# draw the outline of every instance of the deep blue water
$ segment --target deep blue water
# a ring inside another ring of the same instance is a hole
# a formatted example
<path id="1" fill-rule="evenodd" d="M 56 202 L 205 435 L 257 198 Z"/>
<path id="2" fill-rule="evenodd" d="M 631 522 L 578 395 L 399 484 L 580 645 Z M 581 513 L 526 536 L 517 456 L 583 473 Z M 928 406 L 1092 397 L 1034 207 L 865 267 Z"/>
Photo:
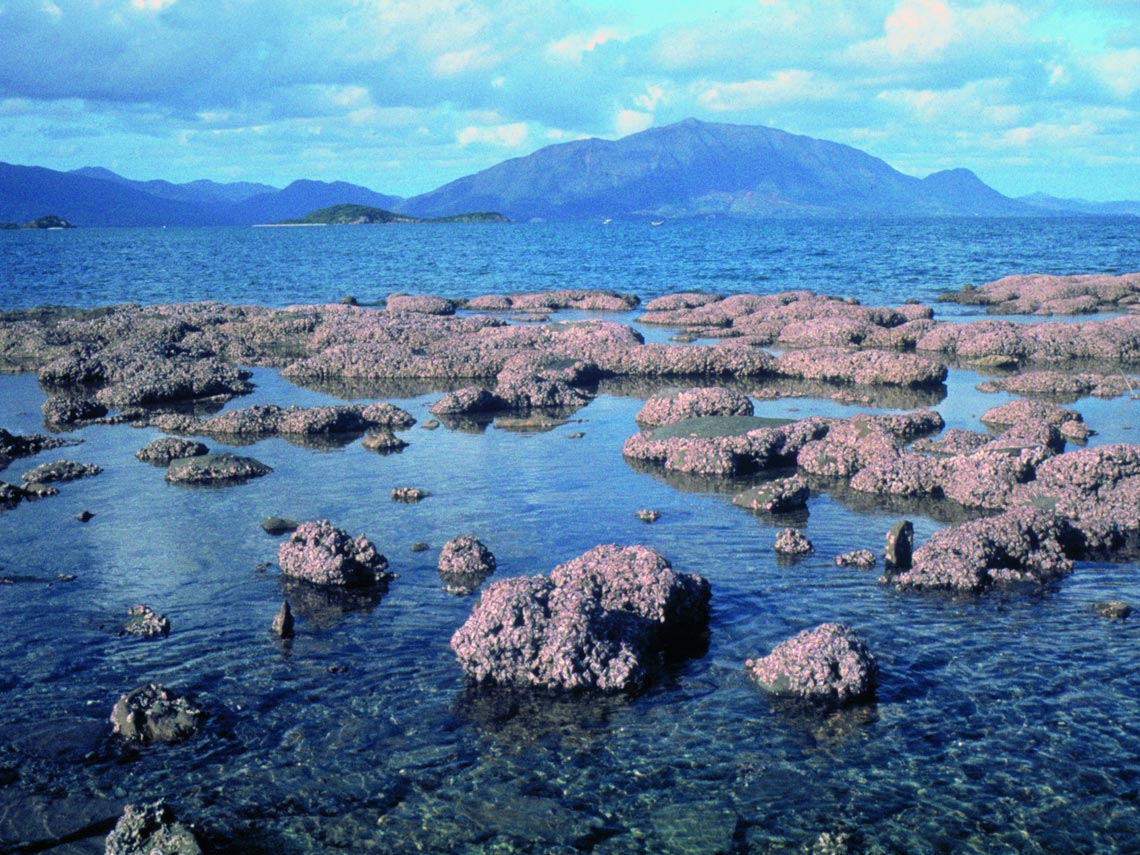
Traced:
<path id="1" fill-rule="evenodd" d="M 355 444 L 319 451 L 272 438 L 238 450 L 273 466 L 273 474 L 245 485 L 213 490 L 176 488 L 132 455 L 158 433 L 126 427 L 88 427 L 71 434 L 83 444 L 12 463 L 3 479 L 62 456 L 103 466 L 101 476 L 61 485 L 60 495 L 0 513 L 0 574 L 17 580 L 0 591 L 0 852 L 102 853 L 102 823 L 128 801 L 166 797 L 217 852 L 801 853 L 826 832 L 855 832 L 860 851 L 877 853 L 1136 852 L 1140 838 L 1140 620 L 1109 622 L 1093 614 L 1092 603 L 1113 598 L 1140 605 L 1137 565 L 1087 563 L 1047 590 L 964 598 L 902 594 L 876 584 L 877 573 L 833 566 L 833 556 L 858 547 L 878 551 L 899 511 L 822 494 L 792 518 L 761 518 L 730 504 L 737 485 L 668 478 L 631 469 L 619 453 L 643 401 L 615 389 L 600 396 L 564 427 L 538 434 L 410 429 L 402 453 L 380 457 Z M 1140 271 L 1136 220 L 878 223 L 457 226 L 357 229 L 0 231 L 3 307 L 208 299 L 279 305 L 416 291 L 452 296 L 565 287 L 610 288 L 643 296 L 697 288 L 725 292 L 806 287 L 881 304 L 919 298 L 1015 272 Z M 464 532 L 477 535 L 496 553 L 499 577 L 545 572 L 599 543 L 646 543 L 712 583 L 710 649 L 637 698 L 545 698 L 469 692 L 447 644 L 475 601 L 444 592 L 434 565 L 443 542 Z M 297 638 L 283 645 L 268 632 L 283 595 L 273 563 L 279 541 L 259 528 L 268 514 L 330 520 L 374 541 L 400 575 L 380 602 L 349 612 L 299 604 Z M 817 719 L 776 709 L 746 680 L 743 661 L 826 619 L 848 622 L 877 654 L 883 677 L 874 706 Z M 194 694 L 212 714 L 206 733 L 177 745 L 122 752 L 110 739 L 109 712 L 118 695 L 152 679 Z M 42 392 L 31 375 L 0 376 L 0 427 L 19 433 L 42 431 Z M 1009 397 L 977 393 L 978 374 L 955 369 L 937 406 L 950 427 L 979 428 L 978 415 Z M 1103 442 L 1135 441 L 1140 402 L 1127 397 L 1075 403 Z M 257 369 L 254 394 L 227 405 L 325 403 L 340 400 Z M 148 642 L 117 635 L 128 605 L 145 601 L 172 619 L 170 638 Z M 791 399 L 759 403 L 763 416 L 852 415 L 830 400 Z M 805 530 L 816 555 L 794 563 L 777 562 L 772 548 L 778 529 L 791 523 Z M 423 421 L 438 393 L 389 398 Z M 409 484 L 432 494 L 417 506 L 390 502 L 390 489 Z M 914 512 L 920 543 L 944 523 Z M 635 517 L 646 506 L 662 513 L 652 526 Z"/>

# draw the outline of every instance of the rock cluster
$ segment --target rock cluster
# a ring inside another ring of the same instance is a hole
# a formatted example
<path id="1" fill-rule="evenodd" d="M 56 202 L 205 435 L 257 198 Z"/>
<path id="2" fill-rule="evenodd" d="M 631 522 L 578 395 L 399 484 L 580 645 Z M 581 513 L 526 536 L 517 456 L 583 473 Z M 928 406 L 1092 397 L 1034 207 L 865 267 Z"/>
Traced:
<path id="1" fill-rule="evenodd" d="M 171 628 L 170 621 L 166 616 L 155 611 L 150 607 L 144 604 L 134 604 L 128 608 L 128 619 L 123 628 L 124 633 L 144 637 L 168 636 Z"/>
<path id="2" fill-rule="evenodd" d="M 105 855 L 201 855 L 201 849 L 191 829 L 176 820 L 174 813 L 166 803 L 161 801 L 144 804 L 127 804 L 123 814 L 105 840 Z"/>
<path id="3" fill-rule="evenodd" d="M 205 712 L 187 697 L 176 693 L 159 684 L 149 683 L 121 696 L 112 711 L 110 718 L 113 728 L 113 733 L 128 741 L 148 743 L 153 742 L 168 742 L 183 739 L 197 732 L 205 719 Z"/>
<path id="4" fill-rule="evenodd" d="M 880 670 L 870 649 L 847 626 L 837 623 L 825 623 L 815 628 L 804 631 L 778 645 L 766 657 L 746 660 L 746 667 L 750 675 L 761 687 L 777 696 L 786 697 L 825 709 L 831 709 L 873 699 Z"/>
<path id="5" fill-rule="evenodd" d="M 201 419 L 189 415 L 164 413 L 150 417 L 146 423 L 170 433 L 216 437 L 227 439 L 240 438 L 256 439 L 278 435 L 289 437 L 308 437 L 363 433 L 369 430 L 407 429 L 416 422 L 409 413 L 391 404 L 381 402 L 368 405 L 345 405 L 306 407 L 293 406 L 285 407 L 269 404 L 231 410 L 209 418 Z"/>
<path id="6" fill-rule="evenodd" d="M 722 387 L 697 387 L 685 390 L 650 397 L 634 418 L 641 427 L 655 427 L 701 416 L 753 416 L 752 402 L 748 397 Z"/>
<path id="7" fill-rule="evenodd" d="M 93 464 L 85 464 L 64 459 L 55 462 L 42 464 L 22 474 L 22 480 L 27 484 L 43 484 L 59 482 L 67 482 L 98 475 L 103 471 L 101 467 Z"/>
<path id="8" fill-rule="evenodd" d="M 775 551 L 780 555 L 788 557 L 797 557 L 810 554 L 814 551 L 814 547 L 805 535 L 796 528 L 785 528 L 778 533 L 775 543 Z"/>
<path id="9" fill-rule="evenodd" d="M 348 586 L 367 586 L 385 583 L 390 579 L 387 559 L 362 535 L 353 540 L 345 531 L 334 526 L 327 520 L 302 522 L 278 550 L 278 561 L 284 575 L 319 585 Z"/>
<path id="10" fill-rule="evenodd" d="M 1061 276 L 1040 274 L 1008 276 L 980 287 L 968 286 L 957 292 L 944 295 L 939 300 L 969 305 L 979 305 L 996 314 L 1039 315 L 1070 315 L 1106 311 L 1134 310 L 1140 303 L 1140 274 L 1111 275 L 1095 274 Z"/>
<path id="11" fill-rule="evenodd" d="M 699 575 L 677 573 L 663 556 L 646 546 L 601 545 L 555 568 L 550 575 L 504 579 L 485 588 L 469 619 L 452 637 L 451 645 L 467 675 L 474 681 L 562 690 L 585 689 L 612 691 L 635 689 L 646 684 L 664 650 L 689 644 L 707 628 L 710 587 Z"/>
<path id="12" fill-rule="evenodd" d="M 177 437 L 162 437 L 152 441 L 142 448 L 136 451 L 135 456 L 139 461 L 159 466 L 168 466 L 172 461 L 177 459 L 201 456 L 209 453 L 209 449 L 205 444 L 198 441 Z"/>

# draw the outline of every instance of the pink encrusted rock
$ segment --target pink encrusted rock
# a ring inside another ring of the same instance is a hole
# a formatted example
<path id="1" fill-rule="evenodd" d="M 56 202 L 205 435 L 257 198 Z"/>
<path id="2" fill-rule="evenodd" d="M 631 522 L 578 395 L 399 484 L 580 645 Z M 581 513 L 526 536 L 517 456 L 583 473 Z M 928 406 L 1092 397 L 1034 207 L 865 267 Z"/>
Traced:
<path id="1" fill-rule="evenodd" d="M 447 589 L 462 593 L 470 593 L 495 572 L 497 564 L 494 555 L 480 540 L 470 535 L 462 535 L 446 542 L 441 551 L 438 561 L 439 574 Z"/>
<path id="2" fill-rule="evenodd" d="M 455 301 L 444 298 L 426 295 L 411 295 L 399 293 L 392 293 L 386 300 L 386 310 L 391 313 L 409 313 L 445 316 L 454 314 L 457 308 Z"/>
<path id="3" fill-rule="evenodd" d="M 814 551 L 813 545 L 799 530 L 792 528 L 785 528 L 778 533 L 775 544 L 775 551 L 782 556 L 791 557 L 797 557 L 810 554 Z"/>
<path id="4" fill-rule="evenodd" d="M 1126 376 L 1122 374 L 1102 374 L 1090 372 L 1075 373 L 1062 371 L 1043 370 L 1023 373 L 992 382 L 995 390 L 1003 390 L 1020 396 L 1045 396 L 1056 399 L 1074 401 L 1089 396 L 1104 398 L 1115 398 L 1140 388 L 1140 378 Z"/>
<path id="5" fill-rule="evenodd" d="M 817 346 L 806 350 L 788 350 L 776 359 L 776 372 L 784 376 L 833 382 L 854 383 L 860 385 L 894 385 L 913 388 L 933 386 L 944 382 L 947 376 L 946 367 L 932 359 L 912 354 L 873 350 L 849 351 L 841 348 Z"/>
<path id="6" fill-rule="evenodd" d="M 1075 314 L 1098 311 L 1115 310 L 1140 304 L 1140 273 L 1131 273 L 1118 276 L 1105 274 L 1061 275 L 1033 274 L 1008 276 L 980 287 L 968 287 L 940 298 L 945 301 L 986 306 L 988 311 L 1001 314 Z"/>
<path id="7" fill-rule="evenodd" d="M 511 578 L 487 585 L 466 623 L 452 636 L 451 645 L 467 675 L 476 681 L 563 690 L 586 689 L 617 691 L 639 688 L 647 680 L 664 648 L 689 642 L 707 626 L 709 586 L 700 576 L 675 573 L 664 558 L 649 548 L 604 545 L 556 568 L 550 577 Z"/>
<path id="8" fill-rule="evenodd" d="M 773 513 L 779 513 L 804 507 L 810 495 L 809 485 L 803 477 L 797 475 L 764 483 L 734 496 L 733 504 L 751 510 Z"/>
<path id="9" fill-rule="evenodd" d="M 1031 421 L 1044 421 L 1060 429 L 1065 424 L 1071 422 L 1083 425 L 1083 418 L 1079 412 L 1053 404 L 1029 399 L 1018 399 L 991 409 L 982 414 L 980 420 L 987 426 L 1004 428 L 1021 424 Z"/>
<path id="10" fill-rule="evenodd" d="M 982 591 L 994 586 L 1015 583 L 1044 583 L 1072 572 L 1073 563 L 1066 555 L 1066 544 L 1072 543 L 1075 533 L 1066 519 L 1052 512 L 1023 507 L 992 517 L 974 520 L 939 531 L 915 551 L 911 569 L 895 572 L 889 568 L 880 581 L 894 584 L 900 588 L 949 590 L 962 593 Z"/>
<path id="11" fill-rule="evenodd" d="M 167 466 L 173 460 L 182 458 L 200 456 L 208 453 L 209 449 L 204 443 L 179 437 L 160 437 L 136 451 L 135 456 L 139 461 L 163 466 Z"/>
<path id="12" fill-rule="evenodd" d="M 838 555 L 834 559 L 836 566 L 845 567 L 851 566 L 861 569 L 870 569 L 874 567 L 877 559 L 871 550 L 863 549 L 860 549 Z"/>
<path id="13" fill-rule="evenodd" d="M 787 697 L 826 710 L 872 700 L 878 683 L 879 669 L 871 650 L 846 626 L 839 623 L 825 623 L 813 629 L 804 631 L 778 645 L 765 657 L 747 660 L 745 664 L 750 676 L 765 690 L 779 697 Z"/>
<path id="14" fill-rule="evenodd" d="M 432 413 L 439 416 L 454 415 L 462 415 L 492 411 L 501 407 L 501 403 L 495 395 L 486 389 L 475 386 L 469 386 L 450 392 L 430 407 Z"/>
<path id="15" fill-rule="evenodd" d="M 753 405 L 748 397 L 722 387 L 695 387 L 687 390 L 657 395 L 649 399 L 634 418 L 642 427 L 653 427 L 676 422 L 684 419 L 705 416 L 753 416 Z"/>
<path id="16" fill-rule="evenodd" d="M 42 410 L 45 424 L 54 427 L 72 425 L 101 418 L 107 415 L 107 408 L 95 400 L 81 396 L 65 395 L 58 395 L 47 398 L 42 406 Z"/>
<path id="17" fill-rule="evenodd" d="M 388 562 L 362 534 L 354 540 L 343 530 L 335 527 L 326 520 L 303 522 L 279 548 L 278 559 L 283 574 L 319 585 L 368 585 L 387 582 L 390 577 L 387 572 Z"/>

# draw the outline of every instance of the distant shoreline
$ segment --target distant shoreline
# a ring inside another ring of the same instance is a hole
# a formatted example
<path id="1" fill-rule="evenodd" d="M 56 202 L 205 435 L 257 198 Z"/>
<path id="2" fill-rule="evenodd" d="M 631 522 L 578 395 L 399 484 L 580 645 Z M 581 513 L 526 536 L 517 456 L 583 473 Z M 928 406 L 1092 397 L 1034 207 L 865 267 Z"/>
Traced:
<path id="1" fill-rule="evenodd" d="M 252 225 L 253 228 L 283 228 L 306 227 L 321 227 L 331 225 L 328 223 L 323 223 L 311 222 L 307 223 L 301 222 L 281 222 L 279 223 L 257 223 Z"/>

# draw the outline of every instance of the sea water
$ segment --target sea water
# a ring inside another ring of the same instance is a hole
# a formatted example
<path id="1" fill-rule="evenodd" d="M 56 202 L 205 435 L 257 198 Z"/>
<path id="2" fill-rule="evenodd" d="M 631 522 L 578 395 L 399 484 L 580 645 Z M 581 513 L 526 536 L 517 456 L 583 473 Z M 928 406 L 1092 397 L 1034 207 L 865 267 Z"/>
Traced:
<path id="1" fill-rule="evenodd" d="M 63 435 L 81 444 L 12 462 L 3 479 L 64 456 L 103 467 L 100 476 L 60 485 L 60 495 L 0 512 L 0 630 L 0 851 L 93 854 L 124 803 L 166 798 L 214 853 L 406 852 L 787 853 L 807 851 L 825 835 L 850 834 L 853 852 L 1135 852 L 1140 834 L 1140 621 L 1105 621 L 1091 607 L 1104 599 L 1140 603 L 1140 576 L 1134 563 L 1086 563 L 1047 588 L 964 597 L 900 593 L 877 582 L 878 572 L 835 567 L 833 556 L 859 547 L 881 552 L 886 529 L 903 515 L 914 521 L 919 543 L 954 518 L 947 510 L 818 493 L 792 516 L 758 516 L 730 504 L 748 482 L 681 478 L 630 467 L 620 453 L 646 389 L 613 384 L 563 426 L 544 432 L 423 430 L 438 389 L 354 389 L 351 400 L 391 400 L 419 418 L 402 453 L 378 456 L 356 442 L 313 448 L 272 438 L 231 450 L 259 458 L 275 471 L 243 485 L 211 489 L 172 486 L 133 453 L 160 433 L 151 429 L 92 426 Z M 1140 271 L 1136 220 L 898 222 L 894 223 L 678 223 L 232 230 L 99 230 L 0 234 L 2 307 L 212 299 L 275 306 L 355 297 L 369 303 L 396 291 L 454 296 L 553 288 L 611 288 L 650 297 L 675 290 L 768 292 L 800 287 L 890 305 L 1015 273 Z M 496 578 L 543 573 L 601 543 L 645 543 L 713 585 L 709 647 L 637 697 L 557 697 L 468 687 L 447 643 L 476 600 L 444 591 L 434 563 L 444 541 L 461 534 L 477 535 L 497 556 Z M 883 676 L 874 705 L 813 717 L 772 705 L 748 680 L 743 664 L 796 632 L 829 620 L 847 622 L 877 655 Z M 366 603 L 295 602 L 297 637 L 281 642 L 269 630 L 284 595 L 274 562 L 280 541 L 260 529 L 266 515 L 328 520 L 375 543 L 399 575 L 385 595 Z M 125 748 L 111 738 L 108 716 L 119 695 L 152 680 L 193 695 L 211 716 L 203 733 L 178 744 Z M 977 393 L 978 374 L 954 367 L 944 393 L 892 400 L 890 412 L 933 405 L 952 427 L 980 429 L 978 415 L 1010 397 Z M 27 374 L 0 376 L 0 426 L 16 433 L 42 432 L 43 392 Z M 1091 443 L 1134 441 L 1140 403 L 1128 397 L 1074 403 L 1097 433 Z M 254 370 L 255 391 L 226 408 L 262 403 L 315 405 L 346 400 L 333 389 L 295 387 L 267 368 Z M 148 641 L 120 635 L 129 604 L 144 601 L 171 619 L 170 638 Z M 791 418 L 863 412 L 822 398 L 758 402 L 759 414 Z M 793 524 L 813 540 L 815 555 L 789 563 L 774 556 L 775 533 Z M 430 492 L 418 505 L 390 501 L 399 485 Z M 636 518 L 642 507 L 661 512 L 652 526 Z M 606 317 L 636 325 L 636 312 Z"/>

